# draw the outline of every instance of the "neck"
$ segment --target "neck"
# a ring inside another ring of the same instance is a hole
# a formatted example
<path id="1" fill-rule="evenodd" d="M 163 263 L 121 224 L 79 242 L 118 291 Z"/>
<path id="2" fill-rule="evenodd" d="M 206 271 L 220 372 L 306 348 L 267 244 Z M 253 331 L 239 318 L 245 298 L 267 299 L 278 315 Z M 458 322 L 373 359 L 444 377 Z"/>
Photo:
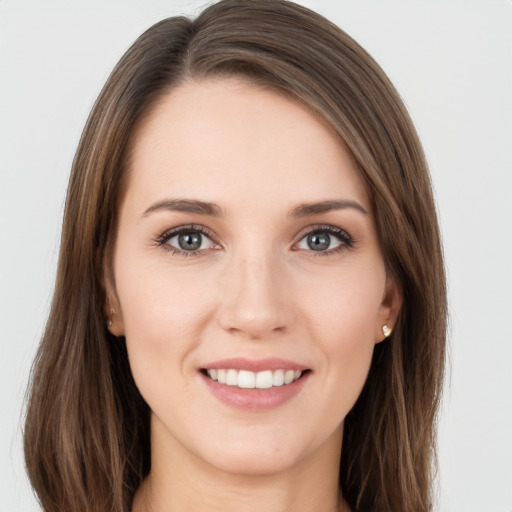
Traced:
<path id="1" fill-rule="evenodd" d="M 179 442 L 172 440 L 164 446 L 154 446 L 153 441 L 156 437 L 152 434 L 152 470 L 136 494 L 132 512 L 195 512 L 199 510 L 206 512 L 220 511 L 225 512 L 289 512 L 349 512 L 340 495 L 338 478 L 342 431 L 341 427 L 324 445 L 289 468 L 270 474 L 255 474 L 245 475 L 228 473 L 204 461 L 184 448 Z"/>

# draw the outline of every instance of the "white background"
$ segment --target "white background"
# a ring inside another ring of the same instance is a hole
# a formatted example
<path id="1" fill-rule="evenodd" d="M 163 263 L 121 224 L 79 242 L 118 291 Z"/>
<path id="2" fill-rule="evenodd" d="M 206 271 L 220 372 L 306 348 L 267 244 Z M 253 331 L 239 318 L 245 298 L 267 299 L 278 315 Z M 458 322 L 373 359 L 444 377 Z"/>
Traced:
<path id="1" fill-rule="evenodd" d="M 448 271 L 451 315 L 450 354 L 451 361 L 440 428 L 439 512 L 512 512 L 512 287 L 512 2 L 508 0 L 338 0 L 304 0 L 300 2 L 329 17 L 362 44 L 384 68 L 401 93 L 420 132 L 431 167 L 442 227 Z M 47 315 L 55 272 L 64 195 L 72 157 L 89 109 L 115 62 L 140 33 L 157 20 L 178 13 L 194 14 L 205 1 L 149 0 L 90 1 L 62 0 L 0 0 L 0 512 L 33 512 L 38 510 L 24 473 L 21 445 L 22 404 L 30 365 Z"/>

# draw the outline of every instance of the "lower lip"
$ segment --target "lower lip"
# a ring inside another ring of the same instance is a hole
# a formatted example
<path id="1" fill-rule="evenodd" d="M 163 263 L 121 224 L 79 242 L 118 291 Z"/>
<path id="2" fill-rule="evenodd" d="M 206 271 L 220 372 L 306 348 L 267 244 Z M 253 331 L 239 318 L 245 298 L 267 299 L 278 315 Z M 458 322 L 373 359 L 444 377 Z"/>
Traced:
<path id="1" fill-rule="evenodd" d="M 222 402 L 232 407 L 253 411 L 263 411 L 277 408 L 290 400 L 300 392 L 304 386 L 311 372 L 307 372 L 301 376 L 298 380 L 286 385 L 264 389 L 245 389 L 218 383 L 202 373 L 200 375 L 214 396 Z"/>

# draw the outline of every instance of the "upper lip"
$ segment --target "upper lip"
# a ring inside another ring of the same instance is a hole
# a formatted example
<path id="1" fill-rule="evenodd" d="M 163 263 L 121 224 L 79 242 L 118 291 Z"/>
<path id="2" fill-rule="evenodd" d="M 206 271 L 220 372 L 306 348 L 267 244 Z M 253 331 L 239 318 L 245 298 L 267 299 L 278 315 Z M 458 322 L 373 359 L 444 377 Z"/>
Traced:
<path id="1" fill-rule="evenodd" d="M 285 370 L 297 370 L 304 371 L 309 368 L 294 361 L 281 358 L 272 358 L 256 359 L 240 357 L 229 358 L 210 362 L 200 368 L 205 369 L 227 369 L 244 370 L 256 372 L 268 370 L 272 370 L 272 371 L 280 369 Z"/>

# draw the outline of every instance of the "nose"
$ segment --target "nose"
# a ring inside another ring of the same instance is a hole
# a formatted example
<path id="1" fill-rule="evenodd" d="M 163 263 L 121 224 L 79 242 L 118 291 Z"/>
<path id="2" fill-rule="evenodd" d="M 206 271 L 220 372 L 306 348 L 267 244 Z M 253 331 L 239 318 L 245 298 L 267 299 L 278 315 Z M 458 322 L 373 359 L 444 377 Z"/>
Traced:
<path id="1" fill-rule="evenodd" d="M 221 291 L 220 304 L 218 311 L 218 318 L 222 328 L 232 334 L 241 336 L 253 340 L 261 340 L 271 338 L 277 334 L 288 331 L 294 322 L 293 301 L 289 290 L 286 285 L 285 272 L 280 263 L 270 255 L 258 255 L 249 257 L 243 257 L 231 262 L 223 276 L 223 286 L 219 287 Z"/>

